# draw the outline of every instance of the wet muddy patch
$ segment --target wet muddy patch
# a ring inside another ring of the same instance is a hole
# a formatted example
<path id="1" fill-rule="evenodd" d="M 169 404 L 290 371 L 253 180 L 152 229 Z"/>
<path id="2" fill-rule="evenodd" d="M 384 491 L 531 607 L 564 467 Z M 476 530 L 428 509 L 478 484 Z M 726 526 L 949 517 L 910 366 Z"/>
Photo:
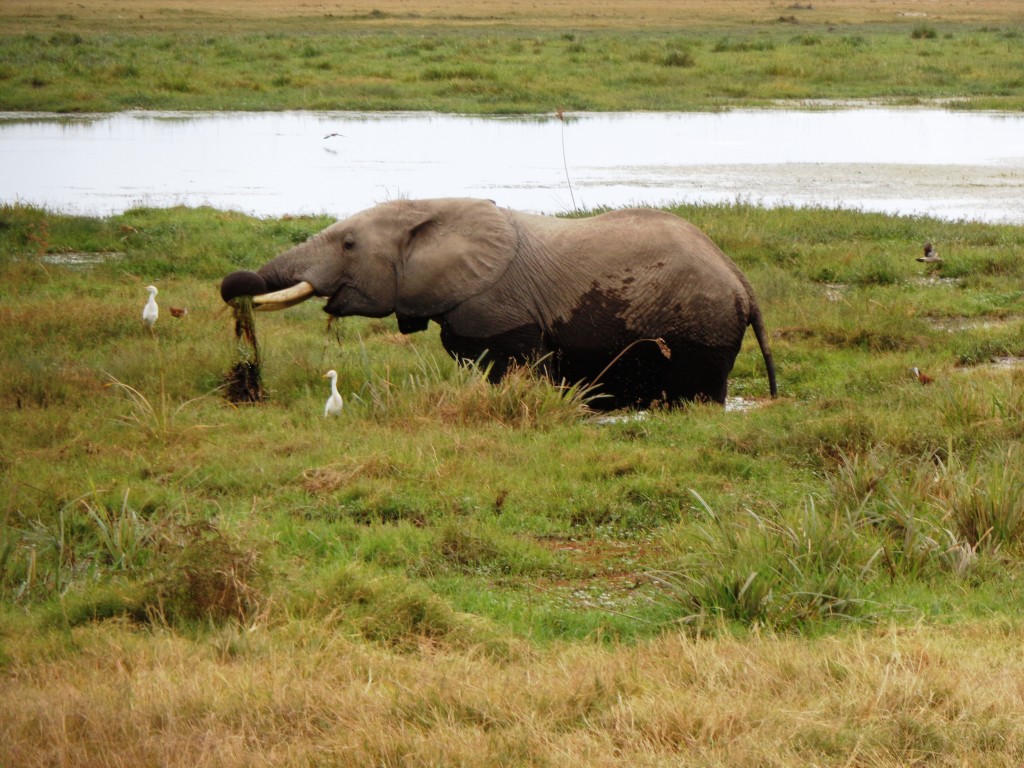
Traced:
<path id="1" fill-rule="evenodd" d="M 978 330 L 994 330 L 1006 328 L 1024 321 L 1024 315 L 1011 315 L 1003 317 L 930 317 L 925 320 L 932 328 L 950 333 Z"/>
<path id="2" fill-rule="evenodd" d="M 838 302 L 843 300 L 850 289 L 850 285 L 842 283 L 826 283 L 822 285 L 823 294 L 828 302 Z"/>
<path id="3" fill-rule="evenodd" d="M 914 285 L 929 287 L 957 287 L 961 285 L 963 281 L 959 278 L 941 277 L 937 275 L 928 275 L 916 278 L 911 281 Z"/>
<path id="4" fill-rule="evenodd" d="M 649 604 L 657 598 L 653 582 L 649 575 L 650 563 L 660 555 L 660 548 L 651 537 L 626 540 L 599 540 L 551 537 L 537 539 L 538 545 L 565 558 L 569 565 L 566 571 L 570 574 L 562 578 L 539 579 L 533 586 L 551 595 L 565 606 L 574 609 L 604 610 L 612 612 L 627 611 L 639 604 Z"/>
<path id="5" fill-rule="evenodd" d="M 1024 356 L 1002 356 L 993 358 L 990 362 L 983 366 L 990 369 L 999 370 L 1012 370 L 1024 368 Z"/>
<path id="6" fill-rule="evenodd" d="M 78 268 L 88 268 L 126 257 L 125 252 L 68 252 L 66 253 L 50 253 L 42 255 L 39 260 L 44 264 Z"/>
<path id="7" fill-rule="evenodd" d="M 727 396 L 725 406 L 725 411 L 732 413 L 745 413 L 763 407 L 768 401 L 763 399 L 747 398 L 736 396 Z"/>
<path id="8" fill-rule="evenodd" d="M 1010 355 L 1001 355 L 992 357 L 984 361 L 961 362 L 956 369 L 961 375 L 990 374 L 1009 374 L 1013 375 L 1024 370 L 1024 356 Z"/>
<path id="9" fill-rule="evenodd" d="M 650 417 L 650 412 L 644 410 L 593 417 L 592 423 L 599 425 L 632 424 L 646 422 Z M 739 396 L 727 396 L 724 408 L 726 413 L 745 413 L 763 407 L 769 400 L 761 398 L 746 398 Z"/>

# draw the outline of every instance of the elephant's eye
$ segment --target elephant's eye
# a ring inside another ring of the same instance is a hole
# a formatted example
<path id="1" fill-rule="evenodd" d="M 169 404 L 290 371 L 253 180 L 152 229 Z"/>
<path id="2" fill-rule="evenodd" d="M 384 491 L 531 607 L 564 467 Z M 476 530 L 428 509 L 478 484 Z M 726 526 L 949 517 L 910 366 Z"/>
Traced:
<path id="1" fill-rule="evenodd" d="M 343 244 L 344 251 L 352 251 L 355 247 L 355 238 L 350 234 L 345 237 Z"/>

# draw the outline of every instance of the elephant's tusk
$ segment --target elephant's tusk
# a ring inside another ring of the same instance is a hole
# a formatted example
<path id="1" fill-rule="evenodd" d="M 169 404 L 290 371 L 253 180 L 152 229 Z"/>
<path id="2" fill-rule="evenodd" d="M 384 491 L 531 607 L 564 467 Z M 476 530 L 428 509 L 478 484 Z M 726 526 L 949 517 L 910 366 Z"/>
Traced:
<path id="1" fill-rule="evenodd" d="M 273 292 L 253 297 L 253 303 L 257 309 L 266 311 L 283 309 L 299 303 L 307 299 L 314 294 L 315 289 L 308 281 L 303 281 L 288 288 Z"/>

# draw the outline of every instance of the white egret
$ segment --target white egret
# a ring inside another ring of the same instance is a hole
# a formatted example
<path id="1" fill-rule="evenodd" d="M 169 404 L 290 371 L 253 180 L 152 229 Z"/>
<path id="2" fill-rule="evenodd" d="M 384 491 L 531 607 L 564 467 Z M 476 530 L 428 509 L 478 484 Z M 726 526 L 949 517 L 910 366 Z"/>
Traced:
<path id="1" fill-rule="evenodd" d="M 332 369 L 325 374 L 325 378 L 331 379 L 331 393 L 325 404 L 324 413 L 324 417 L 341 414 L 343 406 L 343 400 L 337 388 L 337 372 Z"/>
<path id="2" fill-rule="evenodd" d="M 146 289 L 149 293 L 149 297 L 142 311 L 142 317 L 148 328 L 152 329 L 158 318 L 158 307 L 155 298 L 159 290 L 154 286 L 150 285 Z"/>

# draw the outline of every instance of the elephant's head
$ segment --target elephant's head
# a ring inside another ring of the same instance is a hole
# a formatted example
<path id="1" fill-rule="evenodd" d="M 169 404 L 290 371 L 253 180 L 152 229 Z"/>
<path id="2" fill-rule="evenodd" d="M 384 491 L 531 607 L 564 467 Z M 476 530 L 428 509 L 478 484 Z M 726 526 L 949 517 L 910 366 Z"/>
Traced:
<path id="1" fill-rule="evenodd" d="M 515 252 L 516 232 L 505 212 L 488 201 L 460 199 L 420 201 L 399 200 L 379 205 L 336 223 L 254 271 L 235 272 L 225 277 L 221 285 L 222 298 L 228 302 L 239 296 L 252 296 L 257 309 L 282 309 L 315 296 L 327 298 L 325 311 L 336 316 L 359 315 L 379 318 L 395 312 L 404 332 L 425 328 L 428 319 L 444 313 L 491 286 L 506 269 Z"/>

